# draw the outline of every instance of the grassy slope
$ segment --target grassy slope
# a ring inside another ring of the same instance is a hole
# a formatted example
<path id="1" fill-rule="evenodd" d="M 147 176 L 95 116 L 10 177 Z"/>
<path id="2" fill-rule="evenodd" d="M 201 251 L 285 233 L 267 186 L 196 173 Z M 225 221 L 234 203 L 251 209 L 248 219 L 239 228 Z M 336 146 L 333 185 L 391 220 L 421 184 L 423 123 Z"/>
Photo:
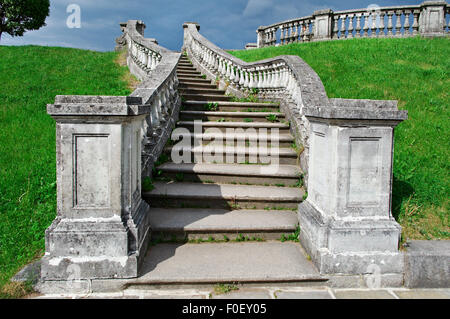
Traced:
<path id="1" fill-rule="evenodd" d="M 54 102 L 55 95 L 128 95 L 130 91 L 124 78 L 127 72 L 125 67 L 118 66 L 115 62 L 117 54 L 112 52 L 104 53 L 72 49 L 28 46 L 22 47 L 10 47 L 0 46 L 0 227 L 0 288 L 22 266 L 43 253 L 44 247 L 44 232 L 56 215 L 56 184 L 55 127 L 54 120 L 46 114 L 46 104 Z"/>
<path id="2" fill-rule="evenodd" d="M 395 132 L 394 174 L 393 197 L 393 214 L 404 228 L 403 237 L 414 239 L 450 238 L 449 195 L 450 191 L 449 172 L 450 144 L 449 99 L 448 95 L 450 63 L 450 39 L 431 39 L 412 38 L 408 39 L 365 39 L 297 44 L 244 51 L 229 52 L 248 62 L 255 61 L 280 55 L 297 55 L 304 59 L 319 75 L 330 98 L 381 99 L 399 100 L 399 108 L 409 110 L 409 119 L 398 126 Z"/>

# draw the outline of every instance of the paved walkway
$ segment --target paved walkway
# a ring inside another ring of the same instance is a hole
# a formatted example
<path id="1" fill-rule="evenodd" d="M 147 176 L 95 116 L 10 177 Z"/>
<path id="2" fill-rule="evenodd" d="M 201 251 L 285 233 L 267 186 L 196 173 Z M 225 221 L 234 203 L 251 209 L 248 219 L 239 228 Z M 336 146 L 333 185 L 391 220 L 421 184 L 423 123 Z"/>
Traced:
<path id="1" fill-rule="evenodd" d="M 116 293 L 99 293 L 84 295 L 45 295 L 31 297 L 39 299 L 115 299 L 450 299 L 450 289 L 408 289 L 404 288 L 374 289 L 336 289 L 325 287 L 274 287 L 249 288 L 245 287 L 225 293 L 221 293 L 217 294 L 213 289 L 204 288 L 194 289 L 174 289 L 164 290 L 160 289 L 148 290 L 150 289 L 140 290 L 135 288 Z"/>

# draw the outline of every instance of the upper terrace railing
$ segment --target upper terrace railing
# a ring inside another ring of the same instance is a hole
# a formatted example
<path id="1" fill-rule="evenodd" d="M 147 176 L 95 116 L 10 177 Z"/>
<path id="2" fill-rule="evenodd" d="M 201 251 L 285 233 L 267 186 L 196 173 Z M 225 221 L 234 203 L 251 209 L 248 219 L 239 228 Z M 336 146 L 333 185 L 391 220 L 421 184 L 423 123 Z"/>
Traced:
<path id="1" fill-rule="evenodd" d="M 261 47 L 313 41 L 371 37 L 407 37 L 419 35 L 426 36 L 447 36 L 449 31 L 448 25 L 450 6 L 444 1 L 428 1 L 419 5 L 388 7 L 378 7 L 372 6 L 366 9 L 349 10 L 334 12 L 329 9 L 316 11 L 310 16 L 285 21 L 266 26 L 259 27 L 257 31 L 257 47 Z"/>
<path id="2" fill-rule="evenodd" d="M 181 54 L 166 49 L 158 45 L 155 40 L 143 38 L 145 25 L 140 21 L 133 20 L 121 24 L 123 35 L 117 40 L 118 48 L 125 48 L 127 52 L 127 63 L 130 70 L 141 82 L 137 89 L 128 96 L 57 96 L 54 104 L 47 106 L 47 111 L 56 120 L 57 190 L 57 217 L 46 232 L 46 253 L 41 270 L 43 280 L 66 280 L 76 271 L 77 279 L 110 278 L 125 278 L 136 277 L 150 237 L 149 206 L 141 197 L 143 178 L 151 175 L 154 163 L 160 155 L 178 118 L 181 101 L 178 91 L 178 82 L 176 70 Z"/>

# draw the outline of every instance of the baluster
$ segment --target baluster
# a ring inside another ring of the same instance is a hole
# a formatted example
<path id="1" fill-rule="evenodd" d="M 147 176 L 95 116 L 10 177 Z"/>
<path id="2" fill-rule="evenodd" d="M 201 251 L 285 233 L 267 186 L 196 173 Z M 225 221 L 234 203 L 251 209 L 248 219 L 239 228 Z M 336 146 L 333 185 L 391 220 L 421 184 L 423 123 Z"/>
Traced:
<path id="1" fill-rule="evenodd" d="M 356 14 L 357 21 L 355 31 L 356 29 L 356 37 L 359 38 L 361 37 L 361 22 L 362 14 Z"/>
<path id="2" fill-rule="evenodd" d="M 395 35 L 396 37 L 400 37 L 402 36 L 401 29 L 402 25 L 401 20 L 402 10 L 397 10 L 395 14 L 396 14 L 396 31 Z"/>
<path id="3" fill-rule="evenodd" d="M 387 36 L 389 37 L 393 36 L 393 31 L 392 33 L 393 27 L 393 20 L 392 22 L 394 12 L 392 11 L 388 11 L 388 21 L 387 32 Z"/>
<path id="4" fill-rule="evenodd" d="M 280 35 L 280 45 L 283 45 L 284 43 L 284 26 L 280 26 L 280 32 L 281 30 Z"/>
<path id="5" fill-rule="evenodd" d="M 410 19 L 412 12 L 411 10 L 404 10 L 405 19 L 404 24 L 404 36 L 410 36 L 411 32 L 410 31 Z"/>
<path id="6" fill-rule="evenodd" d="M 364 25 L 362 29 L 362 38 L 367 37 L 369 36 L 368 32 L 369 28 L 369 20 L 370 14 L 369 12 L 365 12 L 364 15 Z"/>
<path id="7" fill-rule="evenodd" d="M 332 34 L 332 39 L 337 39 L 338 37 L 339 28 L 338 26 L 339 18 L 338 16 L 334 16 L 333 18 L 334 22 Z"/>
<path id="8" fill-rule="evenodd" d="M 415 36 L 419 34 L 419 26 L 418 22 L 420 11 L 419 9 L 414 9 L 413 12 L 413 20 L 412 31 L 412 35 Z"/>
<path id="9" fill-rule="evenodd" d="M 233 81 L 236 87 L 237 86 L 239 85 L 240 77 L 239 67 L 237 65 L 234 70 L 235 74 L 234 76 L 233 74 Z"/>
<path id="10" fill-rule="evenodd" d="M 254 78 L 253 69 L 249 69 L 248 74 L 249 72 L 249 82 L 248 84 L 249 88 L 254 88 L 255 86 Z"/>
<path id="11" fill-rule="evenodd" d="M 228 61 L 226 61 L 226 72 L 225 76 L 227 80 L 228 79 L 229 81 L 231 72 L 230 62 Z"/>
<path id="12" fill-rule="evenodd" d="M 351 14 L 349 16 L 348 14 L 349 22 L 347 32 L 346 38 L 354 38 L 355 35 L 353 34 L 354 26 L 354 16 L 355 15 Z M 345 27 L 345 20 L 343 20 L 344 25 Z M 344 30 L 344 35 L 345 33 L 345 28 Z"/>
<path id="13" fill-rule="evenodd" d="M 310 28 L 310 21 L 308 20 L 305 21 L 304 37 L 304 41 L 308 41 L 309 40 Z"/>
<path id="14" fill-rule="evenodd" d="M 376 37 L 377 27 L 377 20 L 378 16 L 376 12 L 374 10 L 371 14 L 371 32 L 370 36 L 372 37 Z"/>
<path id="15" fill-rule="evenodd" d="M 299 37 L 298 28 L 298 22 L 296 22 L 298 21 L 294 22 L 294 29 L 295 27 L 294 36 L 294 42 L 298 42 L 298 35 Z"/>
<path id="16" fill-rule="evenodd" d="M 288 26 L 290 26 L 290 30 L 289 43 L 290 43 L 294 42 L 295 38 L 294 37 L 294 27 L 292 23 Z"/>
<path id="17" fill-rule="evenodd" d="M 245 78 L 244 76 L 244 88 L 248 88 L 249 86 L 249 75 L 248 71 L 245 71 L 244 74 Z"/>
<path id="18" fill-rule="evenodd" d="M 384 21 L 386 13 L 384 12 L 380 12 L 380 21 L 378 37 L 384 37 L 386 35 L 385 32 L 385 23 Z"/>

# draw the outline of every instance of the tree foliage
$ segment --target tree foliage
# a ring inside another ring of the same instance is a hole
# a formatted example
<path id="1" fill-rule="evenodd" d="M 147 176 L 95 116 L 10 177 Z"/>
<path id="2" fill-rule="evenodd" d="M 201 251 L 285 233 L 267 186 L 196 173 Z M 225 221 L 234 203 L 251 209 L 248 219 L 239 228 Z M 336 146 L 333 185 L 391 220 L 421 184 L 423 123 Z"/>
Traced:
<path id="1" fill-rule="evenodd" d="M 21 36 L 28 30 L 36 30 L 45 25 L 45 21 L 49 14 L 50 0 L 0 0 L 0 40 L 2 33 L 7 33 L 14 37 L 15 36 Z"/>

